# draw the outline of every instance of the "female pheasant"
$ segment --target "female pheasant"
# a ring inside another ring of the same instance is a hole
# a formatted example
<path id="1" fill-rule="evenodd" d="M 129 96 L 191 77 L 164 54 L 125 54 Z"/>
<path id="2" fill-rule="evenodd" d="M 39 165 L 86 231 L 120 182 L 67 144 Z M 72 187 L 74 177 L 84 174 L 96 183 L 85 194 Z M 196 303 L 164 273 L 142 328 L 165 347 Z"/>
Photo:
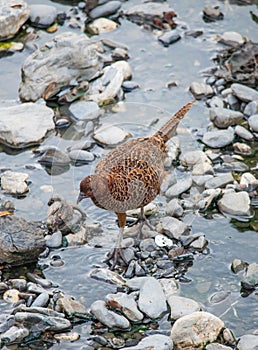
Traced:
<path id="1" fill-rule="evenodd" d="M 113 260 L 112 269 L 116 266 L 119 256 L 126 263 L 121 246 L 123 233 L 126 222 L 126 211 L 132 209 L 141 208 L 141 213 L 143 213 L 143 207 L 149 203 L 159 194 L 161 185 L 165 159 L 166 155 L 166 143 L 171 137 L 175 135 L 176 129 L 180 121 L 189 110 L 195 101 L 192 101 L 184 106 L 162 127 L 153 135 L 143 138 L 133 139 L 119 146 L 107 154 L 98 164 L 93 175 L 88 176 L 81 181 L 80 186 L 80 191 L 77 202 L 78 203 L 85 198 L 91 198 L 95 205 L 104 209 L 114 211 L 118 218 L 118 223 L 120 230 L 117 245 L 109 256 L 106 262 Z"/>

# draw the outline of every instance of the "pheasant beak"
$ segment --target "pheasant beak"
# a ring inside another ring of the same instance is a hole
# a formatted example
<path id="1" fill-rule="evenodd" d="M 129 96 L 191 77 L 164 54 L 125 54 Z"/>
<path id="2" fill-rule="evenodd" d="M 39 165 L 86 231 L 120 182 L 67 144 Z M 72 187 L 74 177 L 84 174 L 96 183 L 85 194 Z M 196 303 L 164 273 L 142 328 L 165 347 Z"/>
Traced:
<path id="1" fill-rule="evenodd" d="M 86 199 L 86 197 L 83 192 L 80 192 L 77 199 L 77 204 L 79 204 L 85 197 Z"/>

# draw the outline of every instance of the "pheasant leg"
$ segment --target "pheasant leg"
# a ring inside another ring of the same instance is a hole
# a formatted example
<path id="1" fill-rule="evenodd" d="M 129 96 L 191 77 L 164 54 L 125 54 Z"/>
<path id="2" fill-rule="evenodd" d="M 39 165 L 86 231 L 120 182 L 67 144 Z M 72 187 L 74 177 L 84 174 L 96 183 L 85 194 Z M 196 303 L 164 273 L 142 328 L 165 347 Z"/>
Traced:
<path id="1" fill-rule="evenodd" d="M 107 258 L 103 261 L 108 264 L 112 261 L 111 268 L 109 269 L 114 270 L 115 266 L 118 265 L 119 259 L 121 259 L 126 265 L 126 266 L 128 265 L 128 261 L 125 259 L 123 251 L 122 244 L 123 235 L 124 227 L 121 227 L 119 230 L 119 234 L 117 242 L 115 246 L 111 252 L 109 252 Z"/>
<path id="2" fill-rule="evenodd" d="M 139 222 L 139 230 L 137 236 L 137 241 L 140 241 L 142 238 L 143 231 L 142 233 L 143 225 L 149 226 L 150 230 L 155 231 L 155 227 L 150 224 L 144 213 L 144 208 L 141 208 L 140 217 L 137 222 L 138 224 Z"/>

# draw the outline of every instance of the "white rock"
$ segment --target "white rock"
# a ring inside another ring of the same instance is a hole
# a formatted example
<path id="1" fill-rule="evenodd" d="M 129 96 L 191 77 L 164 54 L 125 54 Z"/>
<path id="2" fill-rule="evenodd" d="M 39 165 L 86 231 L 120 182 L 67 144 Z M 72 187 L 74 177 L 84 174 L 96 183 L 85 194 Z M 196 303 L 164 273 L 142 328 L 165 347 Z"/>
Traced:
<path id="1" fill-rule="evenodd" d="M 117 23 L 107 18 L 99 18 L 95 20 L 90 24 L 89 23 L 88 27 L 92 33 L 97 35 L 102 33 L 112 31 L 116 29 L 118 25 L 117 24 Z"/>
<path id="2" fill-rule="evenodd" d="M 53 24 L 55 22 L 57 14 L 57 10 L 56 7 L 50 5 L 40 4 L 32 4 L 34 5 L 30 5 L 30 20 L 32 24 L 39 28 L 46 28 Z"/>
<path id="3" fill-rule="evenodd" d="M 154 319 L 159 317 L 167 310 L 166 299 L 161 286 L 159 282 L 153 277 L 148 277 L 141 286 L 140 291 L 139 299 L 138 303 L 139 309 L 149 317 Z"/>
<path id="4" fill-rule="evenodd" d="M 171 339 L 167 336 L 160 334 L 154 334 L 142 339 L 136 346 L 124 348 L 124 349 L 129 350 L 173 350 L 173 343 Z"/>
<path id="5" fill-rule="evenodd" d="M 229 214 L 235 216 L 247 215 L 248 217 L 250 214 L 250 200 L 249 196 L 247 192 L 230 192 L 228 193 L 224 193 L 222 197 L 218 202 L 218 204 L 219 210 L 227 214 Z"/>
<path id="6" fill-rule="evenodd" d="M 165 234 L 172 238 L 179 239 L 180 239 L 181 235 L 184 235 L 188 230 L 188 229 L 187 225 L 183 222 L 173 217 L 169 217 L 167 216 L 161 219 L 161 230 L 165 232 Z"/>
<path id="7" fill-rule="evenodd" d="M 207 84 L 204 83 L 194 82 L 190 85 L 190 88 L 189 88 L 191 92 L 197 100 L 201 99 L 204 97 L 205 97 L 213 95 L 213 90 L 211 86 Z"/>
<path id="8" fill-rule="evenodd" d="M 116 68 L 122 72 L 123 76 L 123 80 L 127 80 L 131 78 L 132 74 L 132 71 L 130 66 L 128 62 L 123 60 L 119 61 L 117 61 L 110 65 Z"/>
<path id="9" fill-rule="evenodd" d="M 244 85 L 237 83 L 233 83 L 231 86 L 231 88 L 235 96 L 239 98 L 241 100 L 245 102 L 258 101 L 258 93 L 256 90 Z"/>
<path id="10" fill-rule="evenodd" d="M 249 141 L 253 140 L 254 137 L 252 133 L 251 132 L 240 125 L 237 125 L 235 128 L 235 134 L 244 139 L 248 141 Z"/>
<path id="11" fill-rule="evenodd" d="M 183 297 L 176 295 L 172 295 L 167 299 L 170 309 L 170 315 L 171 319 L 176 320 L 183 316 L 185 316 L 197 311 L 200 311 L 201 308 L 199 304 L 195 301 L 189 298 Z"/>
<path id="12" fill-rule="evenodd" d="M 69 110 L 73 115 L 75 119 L 80 120 L 92 120 L 98 118 L 100 114 L 100 109 L 97 103 L 93 101 L 76 101 L 70 105 Z"/>
<path id="13" fill-rule="evenodd" d="M 217 317 L 209 313 L 205 312 L 195 312 L 193 313 L 182 317 L 177 320 L 172 327 L 171 334 L 171 338 L 173 341 L 175 349 L 180 350 L 190 350 L 192 349 L 199 350 L 203 349 L 204 345 L 217 339 L 220 332 L 224 325 L 223 321 Z"/>
<path id="14" fill-rule="evenodd" d="M 244 37 L 240 34 L 236 32 L 230 31 L 229 32 L 225 32 L 220 36 L 219 37 L 219 42 L 223 43 L 223 44 L 231 46 L 235 46 L 243 44 L 245 41 Z"/>
<path id="15" fill-rule="evenodd" d="M 255 132 L 258 132 L 258 114 L 253 114 L 255 115 L 250 116 L 248 120 L 249 125 L 251 129 Z"/>
<path id="16" fill-rule="evenodd" d="M 10 171 L 6 171 L 0 175 L 1 181 L 1 187 L 3 192 L 13 194 L 23 194 L 29 191 L 26 181 L 28 178 L 28 174 L 24 173 L 14 172 Z"/>
<path id="17" fill-rule="evenodd" d="M 180 291 L 180 286 L 178 282 L 178 281 L 173 278 L 168 278 L 170 279 L 165 278 L 161 278 L 160 280 L 159 278 L 160 285 L 161 283 L 162 288 L 167 300 L 172 295 L 178 294 Z"/>
<path id="18" fill-rule="evenodd" d="M 108 124 L 103 124 L 101 127 L 96 130 L 93 136 L 94 139 L 99 142 L 103 144 L 108 146 L 112 146 L 118 144 L 122 142 L 127 138 L 130 137 L 130 134 L 120 127 Z"/>
<path id="19" fill-rule="evenodd" d="M 216 176 L 212 178 L 207 181 L 206 180 L 205 187 L 207 189 L 222 187 L 225 187 L 227 184 L 232 183 L 233 183 L 234 179 L 231 173 L 225 173 L 227 174 L 222 174 L 218 176 Z"/>
<path id="20" fill-rule="evenodd" d="M 130 320 L 134 322 L 138 322 L 142 320 L 144 316 L 143 315 L 139 310 L 137 306 L 137 304 L 133 296 L 134 295 L 129 295 L 125 293 L 117 293 L 115 294 L 109 294 L 106 296 L 106 300 L 109 301 L 115 301 L 121 308 L 122 313 Z"/>
<path id="21" fill-rule="evenodd" d="M 169 216 L 179 217 L 183 215 L 183 209 L 179 202 L 177 198 L 173 198 L 167 203 L 166 208 L 166 214 L 171 215 Z"/>
<path id="22" fill-rule="evenodd" d="M 237 345 L 237 350 L 257 350 L 258 348 L 258 337 L 257 335 L 247 334 L 242 336 L 241 336 L 239 341 Z"/>
<path id="23" fill-rule="evenodd" d="M 167 196 L 165 197 L 171 198 L 176 197 L 185 192 L 192 186 L 192 181 L 191 177 L 185 177 L 187 178 L 180 179 L 173 185 L 170 187 L 168 189 L 165 194 Z"/>
<path id="24" fill-rule="evenodd" d="M 243 173 L 240 180 L 240 185 L 243 185 L 248 186 L 250 184 L 255 182 L 256 180 L 255 176 L 252 174 L 248 172 L 244 173 Z"/>
<path id="25" fill-rule="evenodd" d="M 18 0 L 0 0 L 0 40 L 6 40 L 14 36 L 19 30 L 22 25 L 26 22 L 29 17 L 30 11 L 28 4 L 22 0 L 16 1 Z"/>
<path id="26" fill-rule="evenodd" d="M 4 107 L 0 107 L 0 139 L 2 143 L 14 148 L 21 148 L 37 144 L 43 140 L 49 131 L 53 130 L 55 126 L 53 120 L 54 115 L 53 110 L 46 106 L 32 103 L 25 103 L 14 106 Z"/>

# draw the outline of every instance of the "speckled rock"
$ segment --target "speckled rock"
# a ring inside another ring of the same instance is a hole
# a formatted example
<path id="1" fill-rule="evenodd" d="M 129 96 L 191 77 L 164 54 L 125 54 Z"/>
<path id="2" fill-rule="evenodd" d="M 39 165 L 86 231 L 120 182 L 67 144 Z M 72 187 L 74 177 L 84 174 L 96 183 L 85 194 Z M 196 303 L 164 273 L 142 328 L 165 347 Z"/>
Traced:
<path id="1" fill-rule="evenodd" d="M 18 195 L 26 193 L 29 189 L 27 184 L 26 181 L 28 179 L 28 175 L 29 174 L 10 171 L 5 171 L 4 173 L 0 174 L 1 184 L 1 188 L 4 193 L 15 194 L 13 195 Z"/>
<path id="2" fill-rule="evenodd" d="M 195 312 L 193 313 L 182 317 L 177 320 L 172 327 L 171 334 L 171 338 L 173 341 L 175 349 L 180 350 L 187 350 L 194 349 L 199 350 L 203 349 L 203 346 L 209 342 L 212 342 L 217 339 L 218 335 L 224 326 L 224 322 L 217 317 L 209 313 L 205 312 Z"/>

